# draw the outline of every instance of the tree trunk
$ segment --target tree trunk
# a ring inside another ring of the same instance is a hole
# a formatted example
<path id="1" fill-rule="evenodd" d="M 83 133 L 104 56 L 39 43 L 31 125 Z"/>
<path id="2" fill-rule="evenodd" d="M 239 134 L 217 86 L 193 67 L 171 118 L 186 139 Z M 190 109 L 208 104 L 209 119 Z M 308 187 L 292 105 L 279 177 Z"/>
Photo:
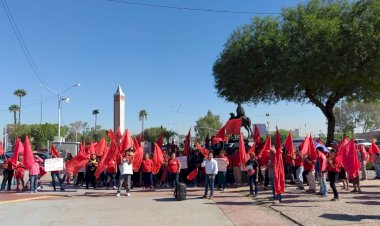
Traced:
<path id="1" fill-rule="evenodd" d="M 12 112 L 14 113 L 14 123 L 16 126 L 17 122 L 17 112 L 16 111 Z"/>
<path id="2" fill-rule="evenodd" d="M 326 143 L 327 145 L 331 145 L 331 141 L 332 143 L 334 141 L 335 127 L 336 121 L 335 117 L 333 113 L 333 107 L 326 107 L 324 113 L 327 120 L 328 125 L 327 132 L 327 139 Z"/>
<path id="3" fill-rule="evenodd" d="M 141 135 L 143 139 L 144 137 L 144 118 L 142 121 L 142 130 Z"/>
<path id="4" fill-rule="evenodd" d="M 21 111 L 21 97 L 20 95 L 19 106 L 20 108 L 18 114 L 18 123 L 20 124 L 21 123 L 20 119 Z"/>

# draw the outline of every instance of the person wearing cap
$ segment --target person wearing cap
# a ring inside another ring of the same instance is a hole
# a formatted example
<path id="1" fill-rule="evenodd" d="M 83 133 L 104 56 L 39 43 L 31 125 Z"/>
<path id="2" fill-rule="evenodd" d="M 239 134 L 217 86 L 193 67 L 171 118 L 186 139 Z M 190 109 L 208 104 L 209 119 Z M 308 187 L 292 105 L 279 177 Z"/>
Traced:
<path id="1" fill-rule="evenodd" d="M 336 152 L 334 149 L 330 149 L 330 151 L 327 160 L 327 165 L 328 177 L 330 182 L 330 186 L 333 191 L 334 195 L 334 198 L 330 201 L 339 201 L 339 196 L 336 187 L 335 182 L 336 176 L 337 176 L 340 169 L 340 166 L 337 160 L 336 159 Z"/>
<path id="2" fill-rule="evenodd" d="M 319 193 L 316 194 L 319 195 L 323 198 L 327 197 L 328 192 L 326 179 L 327 175 L 327 161 L 325 153 L 325 149 L 322 147 L 317 147 L 316 149 L 318 152 L 319 171 L 319 183 L 320 189 Z M 326 151 L 328 151 L 327 149 Z"/>

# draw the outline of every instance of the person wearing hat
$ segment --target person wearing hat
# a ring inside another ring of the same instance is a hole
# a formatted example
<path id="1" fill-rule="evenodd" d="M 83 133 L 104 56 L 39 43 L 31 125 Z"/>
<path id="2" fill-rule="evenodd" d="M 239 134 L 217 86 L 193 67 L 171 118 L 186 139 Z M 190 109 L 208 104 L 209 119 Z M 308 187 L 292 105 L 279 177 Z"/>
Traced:
<path id="1" fill-rule="evenodd" d="M 121 189 L 124 183 L 125 180 L 126 182 L 126 188 L 127 196 L 129 197 L 132 195 L 130 194 L 131 188 L 131 180 L 133 173 L 133 169 L 132 165 L 133 159 L 133 152 L 131 148 L 127 150 L 126 150 L 124 154 L 120 155 L 120 162 L 119 167 L 120 173 L 118 190 L 116 196 L 116 197 L 120 197 Z"/>

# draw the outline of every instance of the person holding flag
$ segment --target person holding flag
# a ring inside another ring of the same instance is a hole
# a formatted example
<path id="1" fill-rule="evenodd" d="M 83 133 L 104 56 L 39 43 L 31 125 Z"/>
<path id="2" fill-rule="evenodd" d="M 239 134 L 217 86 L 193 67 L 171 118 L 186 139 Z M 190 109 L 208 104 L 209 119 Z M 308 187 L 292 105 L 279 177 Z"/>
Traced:
<path id="1" fill-rule="evenodd" d="M 24 176 L 25 171 L 25 167 L 23 163 L 23 156 L 21 155 L 19 155 L 17 164 L 15 168 L 15 172 L 16 184 L 16 191 L 19 192 L 20 190 L 19 188 L 20 182 L 22 187 L 21 191 L 23 191 L 25 187 Z"/>
<path id="2" fill-rule="evenodd" d="M 252 152 L 249 154 L 250 158 L 246 163 L 247 171 L 249 179 L 248 177 L 248 179 L 250 188 L 250 192 L 248 196 L 257 197 L 258 195 L 258 180 L 259 164 L 256 158 L 256 156 L 254 152 Z M 253 191 L 253 187 L 254 185 L 254 189 Z"/>
<path id="3" fill-rule="evenodd" d="M 87 164 L 86 167 L 86 189 L 89 189 L 89 184 L 91 183 L 94 189 L 96 189 L 96 179 L 95 175 L 96 169 L 98 165 L 98 163 L 96 159 L 96 155 L 94 153 L 90 155 L 90 159 Z"/>
<path id="4" fill-rule="evenodd" d="M 120 197 L 121 189 L 124 183 L 125 180 L 126 182 L 126 188 L 127 196 L 129 197 L 131 196 L 130 192 L 131 190 L 131 180 L 133 173 L 133 164 L 132 166 L 133 158 L 133 153 L 130 148 L 129 150 L 128 148 L 120 157 L 120 162 L 119 167 L 120 173 L 118 190 L 116 196 L 116 197 Z"/>
<path id="5" fill-rule="evenodd" d="M 327 165 L 328 177 L 330 182 L 330 186 L 333 191 L 334 195 L 334 198 L 330 201 L 338 201 L 340 200 L 339 197 L 336 187 L 335 182 L 336 176 L 337 176 L 340 169 L 340 166 L 336 158 L 336 151 L 333 149 L 331 149 L 327 159 Z"/>

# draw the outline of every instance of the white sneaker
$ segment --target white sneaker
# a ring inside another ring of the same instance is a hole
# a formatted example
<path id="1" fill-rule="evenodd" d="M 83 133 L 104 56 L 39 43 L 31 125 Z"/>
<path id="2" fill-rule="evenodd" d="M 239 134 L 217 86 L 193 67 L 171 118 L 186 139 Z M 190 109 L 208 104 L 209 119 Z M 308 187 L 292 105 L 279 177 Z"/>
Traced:
<path id="1" fill-rule="evenodd" d="M 118 187 L 114 186 L 113 189 L 116 190 L 117 188 Z"/>
<path id="2" fill-rule="evenodd" d="M 128 192 L 127 195 L 129 197 L 132 195 Z"/>
<path id="3" fill-rule="evenodd" d="M 120 197 L 120 193 L 117 193 L 116 197 Z"/>

